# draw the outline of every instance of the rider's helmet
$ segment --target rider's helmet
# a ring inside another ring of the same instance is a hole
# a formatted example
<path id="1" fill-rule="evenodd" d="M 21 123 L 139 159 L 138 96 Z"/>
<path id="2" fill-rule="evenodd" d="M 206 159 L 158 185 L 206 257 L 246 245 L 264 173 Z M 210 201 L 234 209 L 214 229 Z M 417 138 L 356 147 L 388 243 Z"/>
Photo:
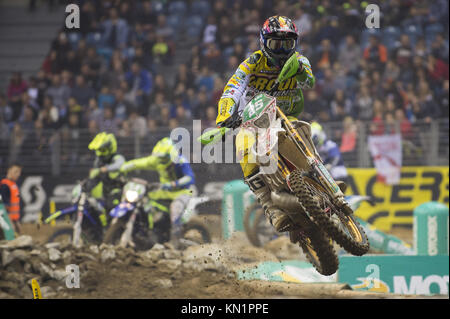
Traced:
<path id="1" fill-rule="evenodd" d="M 315 122 L 314 121 L 311 125 L 311 136 L 312 140 L 316 147 L 321 147 L 324 143 L 326 139 L 326 135 L 322 127 L 319 123 Z"/>
<path id="2" fill-rule="evenodd" d="M 158 165 L 158 169 L 163 169 L 167 167 L 174 162 L 175 162 L 178 156 L 178 151 L 173 142 L 170 138 L 166 137 L 159 141 L 154 147 L 152 151 L 152 156 L 156 156 L 159 160 Z"/>
<path id="3" fill-rule="evenodd" d="M 91 142 L 88 147 L 91 150 L 95 151 L 96 155 L 97 156 L 104 159 L 110 158 L 112 156 L 117 152 L 117 142 L 115 136 L 111 133 L 102 132 L 97 134 Z"/>
<path id="4" fill-rule="evenodd" d="M 260 48 L 264 55 L 275 65 L 281 68 L 289 57 L 295 52 L 298 38 L 298 31 L 291 19 L 284 16 L 280 16 L 273 16 L 267 19 L 260 31 Z"/>

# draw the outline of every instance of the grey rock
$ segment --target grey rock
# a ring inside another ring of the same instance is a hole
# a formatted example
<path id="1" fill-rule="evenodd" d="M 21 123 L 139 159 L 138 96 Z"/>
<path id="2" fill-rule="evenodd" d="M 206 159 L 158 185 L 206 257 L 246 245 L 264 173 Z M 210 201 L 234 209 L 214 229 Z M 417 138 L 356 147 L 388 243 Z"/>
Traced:
<path id="1" fill-rule="evenodd" d="M 7 250 L 3 250 L 2 253 L 2 266 L 5 267 L 9 264 L 14 260 L 14 257 L 12 253 Z"/>
<path id="2" fill-rule="evenodd" d="M 165 289 L 171 288 L 173 287 L 173 283 L 172 282 L 170 279 L 160 278 L 162 279 L 156 279 L 154 283 L 159 287 Z"/>
<path id="3" fill-rule="evenodd" d="M 165 249 L 164 245 L 158 243 L 154 245 L 151 249 L 152 250 L 163 250 Z"/>
<path id="4" fill-rule="evenodd" d="M 182 264 L 181 260 L 172 259 L 166 260 L 162 259 L 158 261 L 157 264 L 163 272 L 173 272 L 177 270 L 181 265 Z"/>
<path id="5" fill-rule="evenodd" d="M 39 256 L 41 254 L 41 250 L 37 249 L 33 249 L 30 253 L 30 255 L 35 256 Z"/>
<path id="6" fill-rule="evenodd" d="M 53 248 L 58 248 L 62 245 L 58 242 L 51 242 L 53 243 L 48 243 L 43 246 L 48 249 Z"/>
<path id="7" fill-rule="evenodd" d="M 111 248 L 110 248 L 103 250 L 101 254 L 101 260 L 103 263 L 109 260 L 114 260 L 116 256 L 115 250 Z"/>
<path id="8" fill-rule="evenodd" d="M 62 254 L 62 258 L 64 259 L 68 258 L 67 259 L 71 257 L 72 255 L 72 253 L 68 250 L 64 251 Z"/>
<path id="9" fill-rule="evenodd" d="M 90 247 L 89 245 L 89 250 L 94 253 L 96 254 L 100 253 L 98 252 L 100 251 L 98 246 L 96 245 L 91 245 Z"/>
<path id="10" fill-rule="evenodd" d="M 60 260 L 61 258 L 61 252 L 55 248 L 52 247 L 48 249 L 49 260 L 55 262 Z"/>
<path id="11" fill-rule="evenodd" d="M 56 292 L 49 286 L 45 286 L 41 287 L 41 294 L 43 299 L 54 296 L 56 296 Z"/>
<path id="12" fill-rule="evenodd" d="M 0 245 L 0 248 L 6 249 L 23 248 L 31 247 L 33 243 L 32 237 L 28 235 L 22 235 L 10 241 L 9 241 L 5 244 Z"/>
<path id="13" fill-rule="evenodd" d="M 180 259 L 182 256 L 181 252 L 176 250 L 165 250 L 163 253 L 163 258 L 168 259 Z"/>

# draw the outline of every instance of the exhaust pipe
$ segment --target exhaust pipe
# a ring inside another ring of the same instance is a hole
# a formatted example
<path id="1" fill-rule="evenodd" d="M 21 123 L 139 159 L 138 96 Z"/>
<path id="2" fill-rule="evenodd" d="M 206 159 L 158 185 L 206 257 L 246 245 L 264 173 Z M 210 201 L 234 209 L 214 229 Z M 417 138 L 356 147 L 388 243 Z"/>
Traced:
<path id="1" fill-rule="evenodd" d="M 284 192 L 282 193 L 277 193 L 272 191 L 271 194 L 271 198 L 273 202 L 274 205 L 288 212 L 291 211 L 291 212 L 295 212 L 298 210 L 302 210 L 303 212 L 303 208 L 296 197 L 293 195 Z"/>

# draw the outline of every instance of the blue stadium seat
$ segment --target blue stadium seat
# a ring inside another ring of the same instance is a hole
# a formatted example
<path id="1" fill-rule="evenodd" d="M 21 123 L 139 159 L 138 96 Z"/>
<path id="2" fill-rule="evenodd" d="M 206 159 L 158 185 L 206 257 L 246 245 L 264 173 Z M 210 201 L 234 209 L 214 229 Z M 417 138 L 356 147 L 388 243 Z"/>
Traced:
<path id="1" fill-rule="evenodd" d="M 208 16 L 211 9 L 209 2 L 204 0 L 198 0 L 191 3 L 190 13 L 193 15 L 200 15 L 205 18 L 207 16 Z"/>
<path id="2" fill-rule="evenodd" d="M 382 39 L 384 45 L 390 50 L 394 49 L 398 40 L 399 40 L 401 34 L 401 30 L 398 27 L 390 26 L 383 30 Z"/>
<path id="3" fill-rule="evenodd" d="M 92 33 L 88 33 L 86 37 L 86 42 L 89 46 L 90 45 L 97 47 L 101 45 L 102 43 L 102 34 L 99 32 L 90 32 Z"/>
<path id="4" fill-rule="evenodd" d="M 435 24 L 428 25 L 425 29 L 425 41 L 428 48 L 432 45 L 431 44 L 434 40 L 437 34 L 445 32 L 444 31 L 444 29 L 442 25 L 437 23 Z"/>
<path id="5" fill-rule="evenodd" d="M 423 36 L 423 31 L 421 27 L 416 25 L 409 25 L 405 27 L 404 28 L 404 33 L 408 35 L 409 36 L 411 45 L 415 46 L 416 43 L 419 38 Z"/>
<path id="6" fill-rule="evenodd" d="M 189 26 L 186 31 L 187 36 L 191 38 L 198 38 L 200 36 L 202 29 L 201 27 L 193 26 Z"/>
<path id="7" fill-rule="evenodd" d="M 375 28 L 370 28 L 372 29 L 367 28 L 362 31 L 360 39 L 360 45 L 363 49 L 368 45 L 369 37 L 373 35 L 380 36 L 381 36 L 381 32 L 380 30 Z"/>
<path id="8" fill-rule="evenodd" d="M 204 23 L 204 19 L 202 16 L 198 15 L 193 15 L 189 17 L 184 21 L 187 23 L 186 27 L 190 27 L 201 28 L 199 29 L 203 28 Z"/>
<path id="9" fill-rule="evenodd" d="M 72 49 L 76 50 L 78 46 L 78 43 L 82 36 L 81 35 L 79 32 L 69 32 L 68 34 L 68 38 L 70 45 L 71 43 Z"/>
<path id="10" fill-rule="evenodd" d="M 175 31 L 178 31 L 182 26 L 182 17 L 181 17 L 177 15 L 169 15 L 167 18 L 167 24 L 172 27 Z"/>
<path id="11" fill-rule="evenodd" d="M 174 15 L 183 16 L 186 14 L 187 10 L 187 5 L 182 1 L 175 1 L 170 3 L 168 7 L 168 12 L 170 15 Z"/>

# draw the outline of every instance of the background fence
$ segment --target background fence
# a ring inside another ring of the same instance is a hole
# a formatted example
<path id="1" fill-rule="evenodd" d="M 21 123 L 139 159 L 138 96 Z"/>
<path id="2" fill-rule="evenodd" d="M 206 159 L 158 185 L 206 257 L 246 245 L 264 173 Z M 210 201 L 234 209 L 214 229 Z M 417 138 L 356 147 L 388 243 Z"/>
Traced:
<path id="1" fill-rule="evenodd" d="M 32 129 L 28 130 L 16 125 L 9 136 L 2 135 L 0 139 L 0 168 L 4 172 L 8 163 L 17 162 L 23 165 L 25 175 L 36 174 L 57 176 L 67 173 L 77 175 L 85 174 L 92 165 L 94 158 L 94 153 L 88 150 L 88 144 L 97 133 L 84 129 L 63 128 L 58 130 L 52 130 L 44 129 L 40 130 Z M 393 133 L 398 132 L 402 133 L 403 139 L 403 166 L 431 166 L 448 165 L 449 153 L 449 123 L 447 118 L 439 121 L 423 122 L 416 122 L 406 133 L 399 124 L 395 124 L 391 127 L 384 125 L 383 130 Z M 328 136 L 341 146 L 342 136 L 353 130 L 354 146 L 351 150 L 343 153 L 345 164 L 349 167 L 374 167 L 368 148 L 367 140 L 369 135 L 379 128 L 375 127 L 373 122 L 355 122 L 350 128 L 341 122 L 330 122 L 323 126 Z M 127 160 L 148 155 L 157 141 L 162 138 L 170 135 L 171 131 L 167 128 L 153 132 L 149 132 L 143 136 L 116 134 L 118 142 L 118 151 L 124 155 Z M 191 158 L 193 149 L 191 133 L 190 147 L 191 154 L 184 154 Z M 215 170 L 221 165 L 213 165 Z M 192 129 L 188 129 L 192 134 Z"/>

